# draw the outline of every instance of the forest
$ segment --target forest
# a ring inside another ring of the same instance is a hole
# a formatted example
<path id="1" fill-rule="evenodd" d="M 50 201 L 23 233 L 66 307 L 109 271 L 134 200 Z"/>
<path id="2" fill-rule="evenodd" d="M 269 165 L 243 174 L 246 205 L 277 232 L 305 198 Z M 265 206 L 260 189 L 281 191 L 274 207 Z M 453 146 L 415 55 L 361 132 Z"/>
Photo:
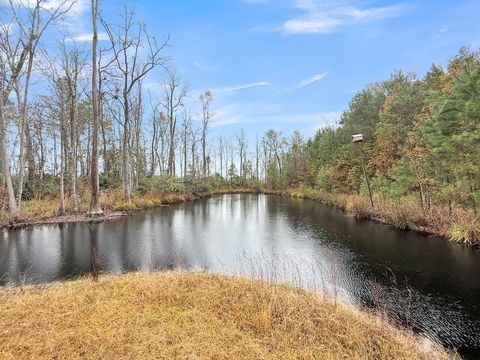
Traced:
<path id="1" fill-rule="evenodd" d="M 411 72 L 394 71 L 389 79 L 369 84 L 355 94 L 336 124 L 319 129 L 312 139 L 305 139 L 298 131 L 288 135 L 280 129 L 271 129 L 262 134 L 249 134 L 241 129 L 232 134 L 212 135 L 211 121 L 215 116 L 215 93 L 206 88 L 200 96 L 194 94 L 169 55 L 170 37 L 155 38 L 134 11 L 124 6 L 116 24 L 102 18 L 97 2 L 92 2 L 93 38 L 86 42 L 63 32 L 59 24 L 72 7 L 72 1 L 55 2 L 46 10 L 41 0 L 27 6 L 18 1 L 0 9 L 3 21 L 0 25 L 0 146 L 1 161 L 0 219 L 3 225 L 67 214 L 101 215 L 110 211 L 149 207 L 178 199 L 223 191 L 265 191 L 313 198 L 339 206 L 361 217 L 381 220 L 399 227 L 439 233 L 459 242 L 474 244 L 480 239 L 478 211 L 480 196 L 480 51 L 463 47 L 443 66 L 435 64 L 421 77 Z M 158 84 L 163 96 L 152 98 L 143 84 L 154 73 L 162 73 L 164 81 Z M 101 27 L 109 37 L 98 46 L 97 27 Z M 352 143 L 353 134 L 364 134 L 363 143 Z M 198 114 L 188 107 L 195 100 L 201 110 Z M 49 41 L 53 32 L 61 40 Z"/>

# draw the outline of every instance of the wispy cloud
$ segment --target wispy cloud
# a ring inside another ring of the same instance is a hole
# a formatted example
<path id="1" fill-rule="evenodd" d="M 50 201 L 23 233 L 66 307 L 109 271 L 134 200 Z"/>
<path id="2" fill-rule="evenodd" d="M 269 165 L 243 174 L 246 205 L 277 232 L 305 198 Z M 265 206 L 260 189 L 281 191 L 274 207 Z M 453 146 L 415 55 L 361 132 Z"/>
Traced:
<path id="1" fill-rule="evenodd" d="M 238 85 L 223 87 L 212 89 L 213 94 L 226 94 L 249 89 L 257 87 L 262 87 L 267 86 L 270 84 L 268 82 L 262 81 L 258 81 L 260 82 L 256 82 Z"/>
<path id="2" fill-rule="evenodd" d="M 288 20 L 283 23 L 282 30 L 285 34 L 317 34 L 333 32 L 338 30 L 343 26 L 380 20 L 383 19 L 396 17 L 405 14 L 407 7 L 400 5 L 396 5 L 381 7 L 360 8 L 352 5 L 346 4 L 339 6 L 338 2 L 313 0 L 297 0 L 294 5 L 306 13 L 303 17 L 294 18 Z"/>
<path id="3" fill-rule="evenodd" d="M 447 26 L 444 26 L 438 30 L 434 36 L 434 39 L 438 39 L 442 37 L 446 32 L 447 34 L 448 28 Z"/>
<path id="4" fill-rule="evenodd" d="M 325 73 L 317 74 L 316 74 L 306 79 L 301 81 L 297 84 L 297 88 L 302 88 L 307 86 L 315 82 L 322 80 L 327 74 L 327 72 L 323 72 Z"/>
<path id="5" fill-rule="evenodd" d="M 67 1 L 61 0 L 47 0 L 42 2 L 41 9 L 49 11 L 60 8 L 62 10 L 70 9 L 69 15 L 77 15 L 81 13 L 86 12 L 89 8 L 89 0 L 71 0 Z M 35 0 L 12 0 L 13 5 L 18 6 L 32 8 L 36 7 L 37 1 Z M 0 6 L 9 5 L 9 0 L 0 0 Z"/>
<path id="6" fill-rule="evenodd" d="M 262 124 L 265 128 L 279 126 L 288 128 L 294 126 L 298 128 L 308 129 L 310 131 L 329 126 L 336 126 L 342 113 L 341 111 L 300 112 L 296 111 L 292 112 L 285 111 L 284 105 L 268 105 L 257 102 L 242 102 L 240 103 L 224 103 L 215 108 L 215 116 L 212 120 L 211 127 L 218 127 L 237 124 L 248 127 L 251 124 Z"/>
<path id="7" fill-rule="evenodd" d="M 70 42 L 74 41 L 81 42 L 85 42 L 92 41 L 93 35 L 93 33 L 85 33 L 83 34 L 75 35 L 65 41 Z M 104 32 L 100 32 L 99 34 L 98 32 L 98 40 L 100 41 L 104 41 L 109 40 L 108 34 Z"/>
<path id="8" fill-rule="evenodd" d="M 202 62 L 198 61 L 194 61 L 194 63 L 193 64 L 196 69 L 204 71 L 213 71 L 214 69 L 215 68 L 211 66 Z"/>

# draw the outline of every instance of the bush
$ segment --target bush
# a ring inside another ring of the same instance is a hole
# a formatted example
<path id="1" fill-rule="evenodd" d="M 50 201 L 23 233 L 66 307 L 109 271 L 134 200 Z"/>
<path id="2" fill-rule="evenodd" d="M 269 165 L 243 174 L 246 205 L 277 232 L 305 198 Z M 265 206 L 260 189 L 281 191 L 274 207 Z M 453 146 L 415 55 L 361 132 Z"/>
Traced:
<path id="1" fill-rule="evenodd" d="M 121 180 L 117 177 L 108 175 L 108 174 L 103 173 L 99 175 L 99 181 L 100 189 L 105 190 L 103 189 L 108 189 L 120 187 L 122 184 Z"/>
<path id="2" fill-rule="evenodd" d="M 182 193 L 188 191 L 184 183 L 181 179 L 171 177 L 165 174 L 160 175 L 152 177 L 146 177 L 140 178 L 138 186 L 136 190 L 139 194 L 143 195 L 148 192 L 153 190 L 163 194 L 172 192 L 175 193 Z"/>
<path id="3" fill-rule="evenodd" d="M 352 195 L 348 200 L 346 204 L 346 210 L 356 215 L 357 218 L 362 219 L 370 219 L 372 212 L 371 206 L 368 199 L 362 196 L 358 196 Z"/>
<path id="4" fill-rule="evenodd" d="M 59 187 L 60 181 L 59 176 L 55 176 L 50 174 L 46 174 L 42 179 L 38 179 L 31 181 L 26 181 L 23 188 L 22 196 L 22 200 L 25 201 L 32 200 L 36 198 L 40 198 L 42 199 L 49 198 L 53 198 L 58 196 L 59 191 Z"/>
<path id="5" fill-rule="evenodd" d="M 461 244 L 468 245 L 480 245 L 480 223 L 476 218 L 472 221 L 462 221 L 454 223 L 451 228 L 449 232 L 449 238 L 453 241 Z"/>

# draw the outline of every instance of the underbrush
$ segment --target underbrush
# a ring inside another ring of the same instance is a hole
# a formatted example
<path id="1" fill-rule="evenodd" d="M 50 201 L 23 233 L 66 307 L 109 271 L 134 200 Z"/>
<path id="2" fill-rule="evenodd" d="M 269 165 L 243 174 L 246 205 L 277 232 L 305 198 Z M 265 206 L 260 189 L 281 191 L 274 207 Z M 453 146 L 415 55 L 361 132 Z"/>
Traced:
<path id="1" fill-rule="evenodd" d="M 472 211 L 459 208 L 454 208 L 450 210 L 446 207 L 436 206 L 426 213 L 422 211 L 417 202 L 411 199 L 374 199 L 374 209 L 372 209 L 368 196 L 363 195 L 336 193 L 330 193 L 318 190 L 300 188 L 270 192 L 278 194 L 315 200 L 343 209 L 348 213 L 360 219 L 371 219 L 392 225 L 396 228 L 404 230 L 410 229 L 444 236 L 456 242 L 466 245 L 480 245 L 480 219 L 474 215 Z"/>
<path id="2" fill-rule="evenodd" d="M 318 201 L 339 208 L 360 219 L 371 219 L 392 225 L 399 229 L 407 230 L 411 229 L 427 233 L 442 235 L 455 242 L 467 245 L 480 245 L 480 219 L 471 211 L 460 208 L 449 208 L 438 206 L 434 207 L 426 213 L 422 211 L 415 200 L 406 198 L 396 199 L 374 199 L 375 209 L 372 208 L 368 198 L 364 195 L 337 193 L 330 193 L 325 191 L 302 188 L 283 190 L 263 190 L 259 182 L 251 181 L 244 184 L 232 186 L 229 182 L 213 177 L 204 181 L 188 179 L 152 179 L 144 183 L 142 187 L 132 192 L 132 202 L 125 202 L 122 187 L 106 188 L 101 190 L 100 201 L 104 212 L 129 211 L 178 203 L 216 194 L 237 193 L 266 193 L 279 194 Z M 59 200 L 49 197 L 42 200 L 28 200 L 22 202 L 21 212 L 12 218 L 6 211 L 0 211 L 0 224 L 6 225 L 14 223 L 31 222 L 54 217 L 58 212 Z M 73 208 L 73 201 L 71 197 L 67 197 L 65 203 L 67 214 L 85 214 L 89 208 L 90 194 L 88 186 L 85 182 L 79 182 L 77 193 L 77 212 Z"/>
<path id="3" fill-rule="evenodd" d="M 472 220 L 465 219 L 455 222 L 452 226 L 449 233 L 449 237 L 452 241 L 466 245 L 479 245 L 480 241 L 480 222 L 476 219 Z"/>
<path id="4" fill-rule="evenodd" d="M 211 196 L 216 194 L 237 193 L 246 193 L 259 192 L 259 185 L 253 182 L 234 186 L 228 182 L 214 177 L 203 180 L 199 179 L 172 179 L 163 176 L 151 178 L 142 179 L 138 187 L 131 193 L 131 202 L 125 201 L 122 186 L 107 187 L 108 181 L 104 179 L 105 187 L 100 190 L 100 203 L 104 213 L 131 211 L 178 203 L 193 200 L 197 198 Z M 20 212 L 12 217 L 6 210 L 0 208 L 0 226 L 6 226 L 10 224 L 26 224 L 54 218 L 58 213 L 60 201 L 58 197 L 49 196 L 42 199 L 23 200 Z M 78 182 L 77 193 L 77 210 L 73 205 L 73 199 L 70 195 L 65 198 L 65 209 L 67 215 L 82 215 L 88 212 L 90 201 L 90 187 L 84 180 Z"/>

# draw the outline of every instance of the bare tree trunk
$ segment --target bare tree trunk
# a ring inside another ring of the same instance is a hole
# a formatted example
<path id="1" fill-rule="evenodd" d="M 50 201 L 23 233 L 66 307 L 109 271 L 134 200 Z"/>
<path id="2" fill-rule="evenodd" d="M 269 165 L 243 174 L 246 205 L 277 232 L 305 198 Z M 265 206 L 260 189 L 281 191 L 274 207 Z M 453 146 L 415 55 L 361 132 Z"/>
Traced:
<path id="1" fill-rule="evenodd" d="M 156 150 L 158 146 L 158 135 L 157 116 L 156 107 L 155 109 L 152 105 L 153 112 L 152 119 L 152 126 L 153 130 L 150 149 L 151 153 L 150 166 L 150 177 L 153 177 L 155 174 L 157 164 L 156 161 L 156 157 L 157 153 Z"/>
<path id="2" fill-rule="evenodd" d="M 192 178 L 195 178 L 196 173 L 195 168 L 196 167 L 195 162 L 195 139 L 192 139 L 191 149 L 192 163 Z"/>
<path id="3" fill-rule="evenodd" d="M 122 147 L 123 145 L 122 160 L 122 182 L 124 193 L 124 200 L 130 204 L 131 202 L 130 186 L 128 166 L 129 160 L 129 138 L 128 133 L 129 129 L 129 125 L 128 121 L 129 117 L 129 105 L 128 94 L 124 91 L 124 113 L 123 136 L 123 140 Z"/>
<path id="4" fill-rule="evenodd" d="M 260 180 L 259 173 L 259 148 L 258 133 L 256 136 L 256 180 L 258 181 Z"/>
<path id="5" fill-rule="evenodd" d="M 60 85 L 60 89 L 57 90 L 58 94 L 60 111 L 59 110 L 60 133 L 60 196 L 59 215 L 65 214 L 65 173 L 68 168 L 66 162 L 68 154 L 68 139 L 66 126 L 65 111 L 65 106 L 64 93 Z"/>
<path id="6" fill-rule="evenodd" d="M 17 189 L 17 206 L 19 212 L 21 208 L 21 200 L 22 198 L 24 181 L 25 155 L 26 132 L 27 122 L 28 96 L 29 92 L 30 80 L 34 57 L 35 45 L 30 50 L 28 56 L 28 61 L 27 65 L 24 91 L 24 95 L 21 103 L 20 120 L 21 125 L 20 142 L 19 174 Z M 41 29 L 37 29 L 38 32 Z M 31 36 L 34 36 L 33 32 Z"/>
<path id="7" fill-rule="evenodd" d="M 26 158 L 28 166 L 28 180 L 30 181 L 34 181 L 35 179 L 35 164 L 32 135 L 31 136 L 30 128 L 27 121 L 27 123 L 25 128 L 26 150 Z M 43 173 L 40 173 L 41 176 L 43 176 Z"/>
<path id="8" fill-rule="evenodd" d="M 70 129 L 70 152 L 69 156 L 70 174 L 70 189 L 73 203 L 73 207 L 74 211 L 78 211 L 78 202 L 76 190 L 77 171 L 77 167 L 76 130 L 76 126 L 75 122 L 76 118 L 76 97 L 73 93 L 74 91 L 69 85 L 69 92 L 70 102 L 69 107 Z"/>
<path id="9" fill-rule="evenodd" d="M 8 153 L 6 136 L 7 134 L 7 125 L 5 120 L 4 107 L 3 102 L 4 98 L 3 95 L 0 101 L 3 101 L 0 105 L 0 145 L 2 149 L 4 173 L 5 180 L 7 189 L 8 201 L 10 214 L 15 215 L 18 213 L 18 210 L 16 202 L 10 170 L 10 159 Z"/>
<path id="10" fill-rule="evenodd" d="M 214 116 L 210 111 L 210 106 L 213 96 L 211 91 L 206 90 L 199 98 L 202 105 L 202 134 L 201 138 L 202 150 L 202 173 L 204 178 L 206 177 L 207 173 L 206 145 L 206 139 L 208 128 L 209 120 Z"/>
<path id="11" fill-rule="evenodd" d="M 92 53 L 92 99 L 93 127 L 92 142 L 91 165 L 90 177 L 91 183 L 91 197 L 89 215 L 98 215 L 102 213 L 102 210 L 100 206 L 100 197 L 98 166 L 98 135 L 99 121 L 98 104 L 97 81 L 97 45 L 98 41 L 97 28 L 98 2 L 100 0 L 92 0 L 92 18 L 93 30 Z"/>
<path id="12" fill-rule="evenodd" d="M 135 130 L 134 134 L 135 134 L 134 140 L 135 162 L 135 186 L 138 188 L 140 174 L 142 174 L 144 169 L 143 170 L 143 165 L 141 143 L 141 137 L 142 115 L 142 82 L 139 80 L 138 85 L 137 102 L 135 112 Z"/>
<path id="13" fill-rule="evenodd" d="M 60 150 L 60 199 L 59 212 L 58 210 L 59 215 L 65 214 L 65 205 L 64 184 L 64 173 L 65 163 L 64 158 L 65 160 L 64 144 L 66 140 L 65 128 L 64 121 L 64 117 L 63 104 L 61 104 L 60 119 L 60 131 L 61 135 L 60 144 L 61 149 Z"/>

